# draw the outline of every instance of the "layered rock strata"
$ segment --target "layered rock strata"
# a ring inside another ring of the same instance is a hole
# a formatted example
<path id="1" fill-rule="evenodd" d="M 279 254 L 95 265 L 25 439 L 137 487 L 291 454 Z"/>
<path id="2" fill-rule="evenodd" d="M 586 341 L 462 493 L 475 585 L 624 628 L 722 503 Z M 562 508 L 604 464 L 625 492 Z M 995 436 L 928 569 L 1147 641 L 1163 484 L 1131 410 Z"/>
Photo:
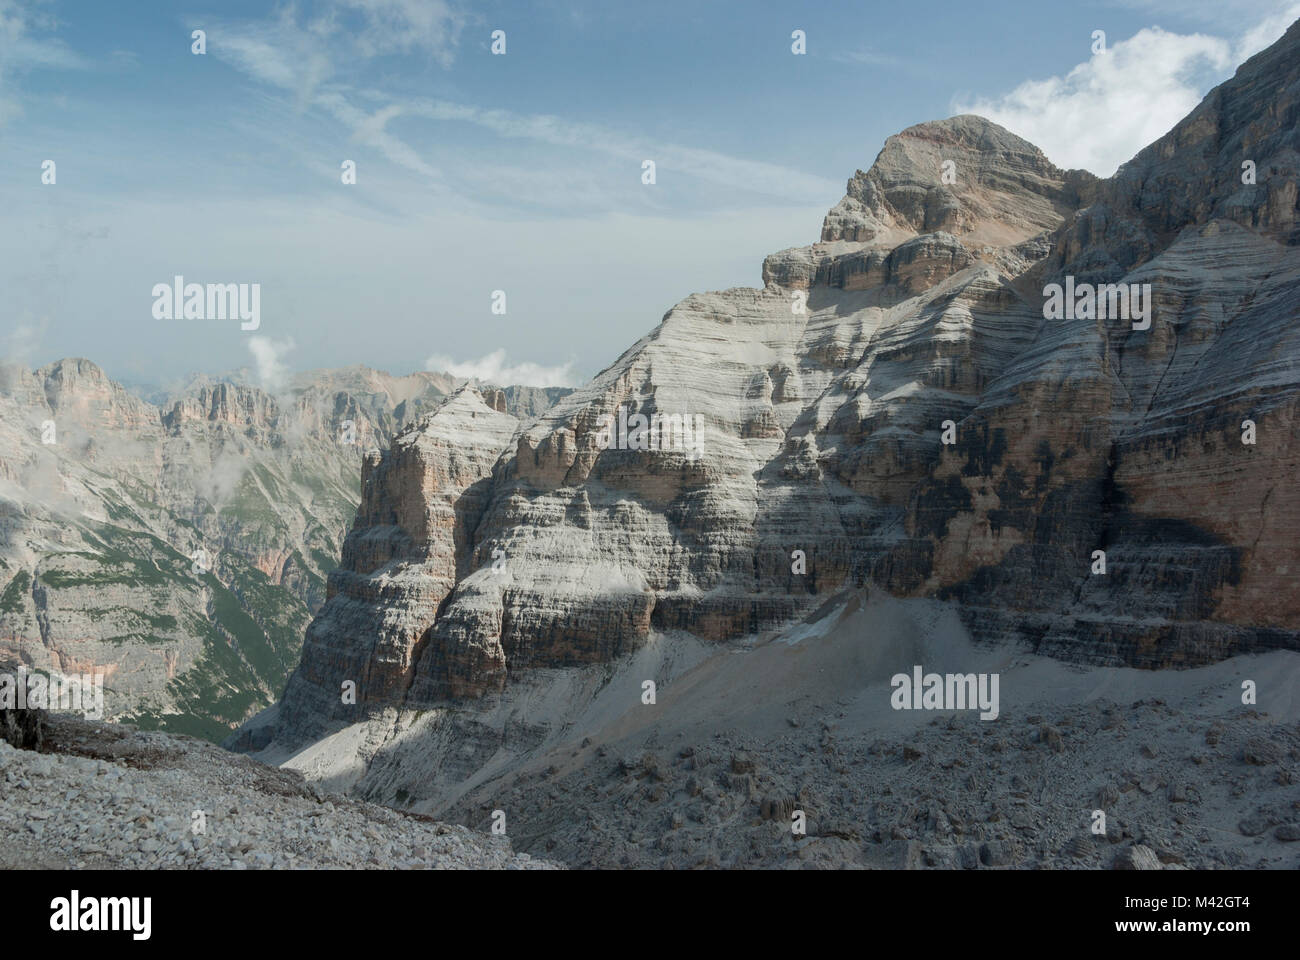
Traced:
<path id="1" fill-rule="evenodd" d="M 746 637 L 781 623 L 839 588 L 875 583 L 895 594 L 956 599 L 974 636 L 1097 664 L 1161 667 L 1209 663 L 1241 652 L 1300 647 L 1300 602 L 1289 581 L 1300 565 L 1297 411 L 1300 398 L 1300 236 L 1297 232 L 1299 27 L 1249 62 L 1174 129 L 1108 180 L 1055 168 L 1035 147 L 978 116 L 918 125 L 892 138 L 826 217 L 819 242 L 766 258 L 762 287 L 691 295 L 593 381 L 537 417 L 513 425 L 473 397 L 458 397 L 410 428 L 368 470 L 358 517 L 275 724 L 253 739 L 313 737 L 333 724 L 395 706 L 412 708 L 499 691 L 517 671 L 600 662 L 634 652 L 658 632 L 683 631 L 710 642 Z M 1094 312 L 1048 319 L 1048 283 L 1150 285 L 1151 324 Z M 1257 182 L 1242 184 L 1243 162 L 1252 162 Z M 352 681 L 358 702 L 339 696 Z"/>

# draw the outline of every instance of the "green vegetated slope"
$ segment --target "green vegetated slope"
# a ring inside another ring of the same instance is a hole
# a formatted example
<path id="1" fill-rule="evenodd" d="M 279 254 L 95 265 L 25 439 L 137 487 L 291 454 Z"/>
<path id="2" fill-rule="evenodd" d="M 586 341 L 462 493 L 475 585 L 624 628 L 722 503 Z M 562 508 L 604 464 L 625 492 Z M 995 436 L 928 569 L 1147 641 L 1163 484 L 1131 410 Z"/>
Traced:
<path id="1" fill-rule="evenodd" d="M 150 491 L 108 476 L 87 478 L 107 520 L 25 517 L 38 525 L 60 521 L 56 541 L 33 557 L 29 567 L 6 559 L 0 567 L 0 651 L 36 670 L 57 669 L 69 673 L 111 666 L 104 685 L 105 715 L 132 724 L 219 741 L 246 718 L 274 702 L 299 658 L 303 632 L 325 594 L 327 572 L 337 564 L 341 536 L 355 509 L 360 484 L 359 465 L 324 462 L 322 473 L 313 478 L 303 464 L 271 461 L 254 462 L 222 505 L 200 504 L 188 518 L 147 499 Z M 48 661 L 30 654 L 32 640 L 39 640 L 50 653 Z M 194 562 L 199 548 L 206 552 L 207 570 Z M 261 568 L 273 564 L 274 580 Z"/>

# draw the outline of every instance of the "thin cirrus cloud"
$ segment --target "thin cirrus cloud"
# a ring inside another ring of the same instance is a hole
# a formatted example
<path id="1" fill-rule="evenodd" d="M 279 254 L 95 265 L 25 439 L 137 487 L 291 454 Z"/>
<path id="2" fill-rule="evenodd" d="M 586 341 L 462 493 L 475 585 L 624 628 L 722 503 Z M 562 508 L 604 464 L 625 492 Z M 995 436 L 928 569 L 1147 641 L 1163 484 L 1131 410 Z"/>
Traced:
<path id="1" fill-rule="evenodd" d="M 257 78 L 297 92 L 308 100 L 316 86 L 328 79 L 337 61 L 354 62 L 391 54 L 424 54 L 446 69 L 453 64 L 460 34 L 470 18 L 442 0 L 331 0 L 316 7 L 320 12 L 299 22 L 295 7 L 284 7 L 274 19 L 239 24 L 214 22 L 208 36 L 215 41 L 214 52 L 225 51 Z"/>
<path id="2" fill-rule="evenodd" d="M 443 0 L 334 0 L 338 8 L 360 12 L 365 26 L 352 37 L 360 53 L 366 57 L 390 53 L 425 52 L 444 67 L 451 66 L 460 35 L 470 17 Z"/>
<path id="3" fill-rule="evenodd" d="M 658 174 L 673 172 L 714 184 L 799 203 L 822 202 L 839 191 L 840 183 L 777 165 L 735 157 L 715 151 L 633 137 L 600 125 L 569 120 L 551 114 L 530 114 L 439 100 L 394 99 L 373 110 L 358 106 L 359 95 L 352 86 L 337 81 L 332 33 L 302 27 L 285 12 L 273 23 L 252 25 L 214 24 L 209 31 L 209 50 L 254 80 L 294 95 L 300 107 L 317 107 L 348 128 L 352 141 L 375 150 L 392 163 L 443 186 L 444 175 L 415 145 L 389 131 L 388 124 L 399 117 L 421 119 L 436 123 L 470 124 L 506 139 L 518 139 L 612 157 L 640 166 L 644 159 L 654 159 Z"/>
<path id="4" fill-rule="evenodd" d="M 23 113 L 22 104 L 14 87 L 14 76 L 31 70 L 42 69 L 80 70 L 88 68 L 88 63 L 60 40 L 46 35 L 54 26 L 53 19 L 16 0 L 0 0 L 0 126 Z"/>
<path id="5" fill-rule="evenodd" d="M 920 69 L 921 65 L 917 64 L 912 59 L 863 48 L 849 51 L 831 54 L 830 59 L 839 63 L 895 69 L 904 69 L 914 67 Z"/>
<path id="6" fill-rule="evenodd" d="M 983 115 L 1037 145 L 1059 167 L 1084 169 L 1106 178 L 1145 146 L 1160 137 L 1197 106 L 1210 86 L 1226 78 L 1233 68 L 1277 39 L 1300 12 L 1298 4 L 1264 18 L 1235 41 L 1205 34 L 1177 34 L 1156 27 L 1144 28 L 1126 40 L 1117 41 L 1061 76 L 1025 81 L 1003 96 L 953 100 L 953 112 Z"/>
<path id="7" fill-rule="evenodd" d="M 542 114 L 521 114 L 502 109 L 489 109 L 443 101 L 432 100 L 394 104 L 365 119 L 354 128 L 359 138 L 381 144 L 387 122 L 400 116 L 421 118 L 437 122 L 460 122 L 472 124 L 507 139 L 524 139 L 544 144 L 598 153 L 640 166 L 644 159 L 653 158 L 658 171 L 671 171 L 716 184 L 796 202 L 819 202 L 839 191 L 840 185 L 834 181 L 765 162 L 745 160 L 714 151 L 629 137 L 599 125 L 565 120 L 558 116 Z M 344 111 L 335 105 L 335 115 L 344 120 Z M 402 162 L 386 149 L 391 160 Z"/>

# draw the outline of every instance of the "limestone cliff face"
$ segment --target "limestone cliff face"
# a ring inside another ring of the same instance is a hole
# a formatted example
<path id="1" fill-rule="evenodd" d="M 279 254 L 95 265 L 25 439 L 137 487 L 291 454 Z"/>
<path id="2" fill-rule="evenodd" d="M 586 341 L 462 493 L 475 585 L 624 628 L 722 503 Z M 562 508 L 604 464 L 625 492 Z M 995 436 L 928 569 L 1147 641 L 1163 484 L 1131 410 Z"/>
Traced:
<path id="1" fill-rule="evenodd" d="M 992 386 L 961 426 L 962 441 L 918 495 L 908 531 L 929 568 L 909 574 L 919 586 L 958 596 L 983 635 L 1029 638 L 1046 652 L 1092 660 L 1158 665 L 1204 662 L 1262 646 L 1295 645 L 1300 616 L 1291 578 L 1300 560 L 1300 492 L 1297 488 L 1297 379 L 1300 374 L 1300 258 L 1296 190 L 1300 177 L 1300 25 L 1294 25 L 1283 39 L 1247 63 L 1175 128 L 1094 189 L 1091 201 L 1052 234 L 1050 254 L 1027 272 L 1021 290 L 1073 276 L 1076 282 L 1150 284 L 1155 307 L 1147 331 L 1116 320 L 1043 321 L 1033 350 L 1018 358 L 1011 376 Z M 1108 575 L 1079 578 L 1079 557 L 1094 547 L 1107 549 Z M 931 512 L 939 484 L 958 484 L 970 507 Z M 1257 443 L 1241 442 L 1247 419 L 1256 425 Z M 978 464 L 962 456 L 963 450 L 982 450 Z M 944 536 L 929 532 L 942 519 Z"/>
<path id="2" fill-rule="evenodd" d="M 343 699 L 335 677 L 354 679 L 358 702 L 400 700 L 412 684 L 417 654 L 427 647 L 443 601 L 471 568 L 471 545 L 492 485 L 492 469 L 516 431 L 517 419 L 488 405 L 476 390 L 466 387 L 451 397 L 432 414 L 398 436 L 384 456 L 368 455 L 363 467 L 363 498 L 339 568 L 329 576 L 329 599 L 306 633 L 303 665 L 295 676 L 300 692 L 314 691 L 318 694 L 290 703 L 288 711 L 329 711 Z M 484 683 L 504 670 L 497 630 L 477 632 L 454 643 L 440 642 L 442 673 L 453 693 L 462 678 Z M 437 624 L 444 638 L 456 630 L 452 620 Z M 492 391 L 488 398 L 500 400 L 499 391 Z"/>
<path id="3" fill-rule="evenodd" d="M 812 246 L 775 253 L 763 263 L 763 286 L 690 296 L 590 384 L 514 428 L 471 394 L 432 412 L 368 468 L 362 504 L 326 607 L 309 632 L 301 666 L 288 686 L 278 733 L 290 740 L 383 705 L 417 706 L 498 690 L 514 671 L 606 660 L 637 649 L 655 631 L 682 630 L 717 642 L 769 629 L 842 585 L 875 582 L 898 594 L 955 597 L 977 637 L 1021 642 L 1068 659 L 1149 666 L 1201 663 L 1246 650 L 1300 645 L 1300 604 L 1288 581 L 1300 567 L 1297 412 L 1300 395 L 1300 242 L 1296 222 L 1299 25 L 1247 64 L 1183 122 L 1108 181 L 1056 168 L 1033 146 L 977 116 L 919 125 L 889 140 L 870 172 L 855 175 Z M 1154 311 L 1148 330 L 1115 318 L 1045 319 L 1043 285 L 1070 276 L 1081 282 L 1151 284 Z M 339 690 L 350 679 L 362 690 L 357 706 L 341 702 Z M 1242 159 L 1255 160 L 1258 183 L 1241 186 Z M 1240 442 L 1245 419 L 1256 423 L 1257 443 Z M 1093 550 L 1106 551 L 1106 573 L 1093 574 Z"/>

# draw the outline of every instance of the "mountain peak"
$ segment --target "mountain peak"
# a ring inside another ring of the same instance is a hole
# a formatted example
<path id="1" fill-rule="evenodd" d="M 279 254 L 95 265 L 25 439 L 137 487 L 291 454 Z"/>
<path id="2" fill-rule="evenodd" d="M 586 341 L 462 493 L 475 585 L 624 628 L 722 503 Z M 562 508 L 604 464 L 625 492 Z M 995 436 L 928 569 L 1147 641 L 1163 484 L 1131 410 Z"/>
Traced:
<path id="1" fill-rule="evenodd" d="M 1068 172 L 1053 166 L 1040 149 L 993 122 L 975 115 L 961 115 L 914 125 L 888 138 L 869 171 L 857 171 L 848 183 L 845 197 L 826 215 L 821 233 L 822 242 L 849 241 L 891 247 L 921 234 L 947 232 L 972 245 L 1011 246 L 1057 227 L 1078 205 L 1079 186 L 1094 178 L 1082 172 Z"/>

